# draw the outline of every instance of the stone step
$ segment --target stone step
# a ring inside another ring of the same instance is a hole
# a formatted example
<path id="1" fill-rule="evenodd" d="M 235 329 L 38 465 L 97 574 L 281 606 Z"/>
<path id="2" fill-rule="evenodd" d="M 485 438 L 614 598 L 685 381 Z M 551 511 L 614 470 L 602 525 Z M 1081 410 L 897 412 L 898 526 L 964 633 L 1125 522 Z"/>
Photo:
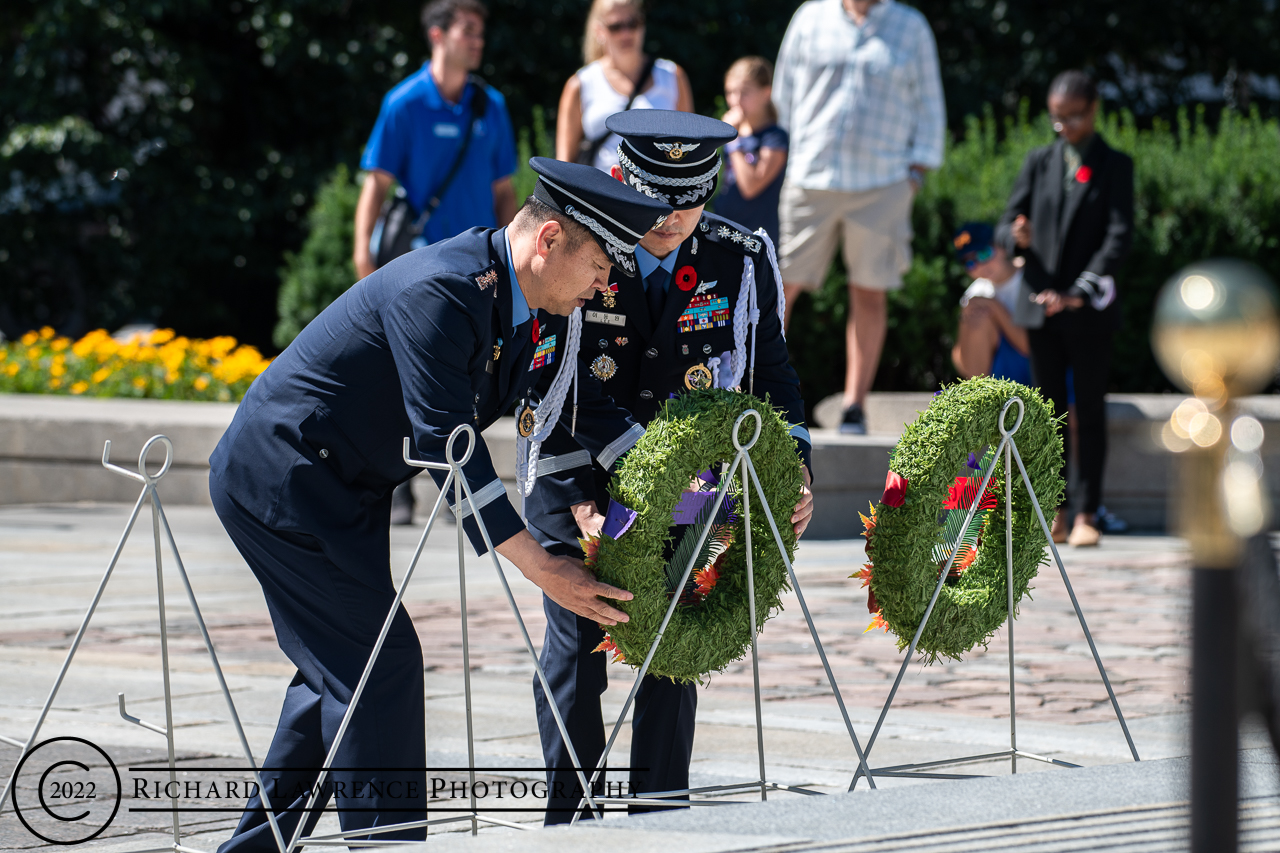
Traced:
<path id="1" fill-rule="evenodd" d="M 136 470 L 138 452 L 150 436 L 162 432 L 174 442 L 175 459 L 160 492 L 168 504 L 207 504 L 208 457 L 235 413 L 235 404 L 119 399 L 88 399 L 55 395 L 0 395 L 0 503 L 47 503 L 77 501 L 133 501 L 138 495 L 138 484 L 101 468 L 103 441 L 112 440 L 112 463 Z M 890 453 L 903 426 L 933 399 L 926 393 L 870 394 L 866 407 L 869 435 L 844 436 L 821 425 L 839 423 L 839 398 L 821 402 L 816 413 L 820 427 L 814 430 L 815 513 L 808 535 L 817 538 L 852 538 L 862 533 L 858 513 L 881 496 Z M 1178 395 L 1115 394 L 1108 396 L 1109 444 L 1104 501 L 1109 509 L 1138 529 L 1163 529 L 1173 482 L 1173 458 L 1158 442 L 1159 431 L 1181 399 Z M 1239 400 L 1239 409 L 1260 419 L 1266 431 L 1263 453 L 1272 505 L 1280 505 L 1280 396 L 1258 396 Z M 514 489 L 515 427 L 512 418 L 501 419 L 483 433 L 500 476 L 506 483 L 514 504 L 520 506 Z M 427 476 L 414 480 L 420 503 L 433 501 L 437 492 Z"/>

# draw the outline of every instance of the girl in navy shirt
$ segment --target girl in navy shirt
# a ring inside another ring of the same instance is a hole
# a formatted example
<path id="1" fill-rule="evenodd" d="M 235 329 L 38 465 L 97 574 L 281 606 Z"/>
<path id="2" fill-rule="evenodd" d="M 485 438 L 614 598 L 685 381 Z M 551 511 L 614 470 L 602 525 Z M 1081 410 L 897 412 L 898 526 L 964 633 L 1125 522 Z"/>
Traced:
<path id="1" fill-rule="evenodd" d="M 724 173 L 724 183 L 715 201 L 715 212 L 754 231 L 763 227 L 776 245 L 779 231 L 778 206 L 787 157 L 788 133 L 776 124 L 777 115 L 771 100 L 773 66 L 768 60 L 757 56 L 747 56 L 736 61 L 725 75 L 725 94 L 729 109 L 722 118 L 738 130 L 739 137 L 724 147 L 729 166 Z"/>

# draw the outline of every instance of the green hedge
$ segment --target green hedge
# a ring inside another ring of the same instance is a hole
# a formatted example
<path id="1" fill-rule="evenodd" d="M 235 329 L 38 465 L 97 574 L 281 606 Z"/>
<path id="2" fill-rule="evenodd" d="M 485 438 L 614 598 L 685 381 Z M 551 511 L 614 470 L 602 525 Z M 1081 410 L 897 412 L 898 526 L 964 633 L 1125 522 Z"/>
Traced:
<path id="1" fill-rule="evenodd" d="M 315 203 L 307 217 L 308 234 L 298 253 L 285 252 L 278 298 L 279 319 L 273 333 L 273 342 L 283 350 L 308 323 L 356 281 L 353 260 L 354 217 L 361 186 L 359 182 L 353 181 L 346 165 L 339 165 L 318 190 Z"/>
<path id="2" fill-rule="evenodd" d="M 1124 325 L 1117 338 L 1111 389 L 1133 392 L 1169 389 L 1152 356 L 1148 340 L 1152 304 L 1157 290 L 1174 271 L 1195 260 L 1223 254 L 1250 260 L 1280 278 L 1280 122 L 1226 111 L 1211 130 L 1202 110 L 1181 113 L 1175 126 L 1160 122 L 1140 131 L 1129 113 L 1105 115 L 1101 129 L 1110 144 L 1134 158 L 1136 167 L 1134 248 L 1119 279 Z M 990 108 L 983 118 L 969 117 L 963 139 L 950 141 L 943 168 L 930 174 L 913 207 L 914 259 L 903 289 L 890 296 L 889 329 L 875 390 L 931 390 L 956 377 L 950 360 L 960 296 L 969 279 L 950 254 L 950 237 L 963 221 L 998 219 L 1027 151 L 1054 138 L 1046 116 L 1030 117 L 1025 102 L 1018 117 L 997 123 Z M 276 342 L 283 347 L 303 325 L 350 281 L 351 232 L 356 186 L 340 168 L 320 191 L 310 218 L 311 235 L 298 256 L 288 258 L 280 299 L 281 315 Z M 838 256 L 821 291 L 799 301 L 791 329 L 792 353 L 809 406 L 843 388 L 846 295 Z M 516 186 L 519 201 L 531 190 L 535 176 L 525 163 L 532 153 L 550 154 L 551 146 L 541 112 L 535 111 L 533 128 L 521 131 Z"/>

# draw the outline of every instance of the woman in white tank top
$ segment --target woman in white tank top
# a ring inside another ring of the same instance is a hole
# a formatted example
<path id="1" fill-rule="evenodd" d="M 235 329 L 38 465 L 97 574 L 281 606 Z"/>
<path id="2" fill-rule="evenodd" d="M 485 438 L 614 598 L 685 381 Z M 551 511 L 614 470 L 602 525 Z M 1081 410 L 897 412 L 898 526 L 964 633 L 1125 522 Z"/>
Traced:
<path id="1" fill-rule="evenodd" d="M 594 0 L 587 19 L 583 50 L 585 65 L 566 82 L 559 104 L 556 133 L 556 157 L 564 161 L 576 161 L 591 143 L 603 139 L 590 163 L 607 173 L 616 164 L 618 137 L 607 133 L 604 125 L 608 116 L 626 109 L 630 100 L 632 109 L 675 109 L 692 112 L 693 108 L 691 88 L 685 72 L 675 63 L 666 59 L 656 59 L 647 80 L 637 81 L 650 62 L 642 51 L 644 32 L 643 8 L 638 0 Z M 638 83 L 642 90 L 632 99 L 631 95 Z"/>

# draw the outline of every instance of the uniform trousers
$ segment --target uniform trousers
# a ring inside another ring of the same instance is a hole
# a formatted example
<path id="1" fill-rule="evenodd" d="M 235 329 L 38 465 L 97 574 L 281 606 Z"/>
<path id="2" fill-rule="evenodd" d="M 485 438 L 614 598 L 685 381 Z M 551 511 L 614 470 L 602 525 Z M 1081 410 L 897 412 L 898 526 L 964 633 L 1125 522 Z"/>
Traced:
<path id="1" fill-rule="evenodd" d="M 1077 472 L 1084 496 L 1079 511 L 1094 515 L 1102 501 L 1103 473 L 1107 448 L 1107 431 L 1105 402 L 1112 348 L 1112 334 L 1108 318 L 1082 315 L 1087 309 L 1062 313 L 1046 319 L 1043 328 L 1029 330 L 1032 372 L 1044 396 L 1053 403 L 1055 414 L 1062 415 L 1068 411 L 1068 369 L 1072 376 L 1077 439 Z M 1063 479 L 1067 480 L 1067 462 L 1071 449 L 1071 436 L 1064 421 L 1058 428 L 1063 440 Z M 1062 507 L 1070 504 L 1068 492 L 1064 492 Z"/>
<path id="2" fill-rule="evenodd" d="M 543 596 L 547 627 L 540 661 L 588 781 L 604 751 L 606 737 L 599 697 L 607 687 L 606 654 L 591 652 L 605 636 L 596 622 L 573 613 Z M 696 684 L 678 684 L 670 679 L 645 675 L 634 704 L 628 792 L 638 794 L 688 788 L 697 699 Z M 534 692 L 548 781 L 547 825 L 570 822 L 583 791 L 541 685 L 535 675 Z M 628 808 L 633 813 L 662 809 L 637 806 Z M 606 790 L 601 783 L 595 790 L 602 795 Z M 583 816 L 590 817 L 590 809 L 584 809 Z"/>
<path id="3" fill-rule="evenodd" d="M 371 546 L 369 563 L 356 565 L 337 563 L 323 541 L 307 534 L 271 529 L 234 502 L 211 473 L 210 491 L 215 509 L 226 530 L 262 586 L 279 645 L 298 670 L 287 689 L 278 727 L 263 765 L 262 777 L 286 843 L 291 837 L 395 596 L 385 547 Z M 304 833 L 308 835 L 331 796 L 335 799 L 343 831 L 426 819 L 424 675 L 420 642 L 406 611 L 400 607 L 353 716 Z M 219 853 L 244 853 L 277 850 L 259 795 L 251 799 L 232 838 L 219 847 Z M 425 828 L 367 836 L 376 839 L 424 840 Z M 389 515 L 390 495 L 369 509 Z"/>

